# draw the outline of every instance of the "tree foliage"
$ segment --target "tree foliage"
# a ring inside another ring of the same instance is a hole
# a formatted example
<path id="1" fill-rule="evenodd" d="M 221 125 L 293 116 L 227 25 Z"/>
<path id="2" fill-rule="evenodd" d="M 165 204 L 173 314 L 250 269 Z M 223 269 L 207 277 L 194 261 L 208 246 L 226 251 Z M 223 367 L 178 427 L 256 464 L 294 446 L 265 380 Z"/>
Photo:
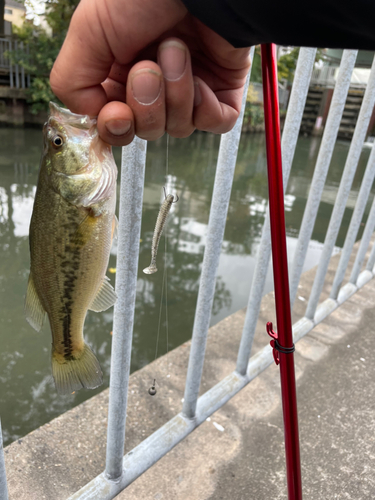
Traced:
<path id="1" fill-rule="evenodd" d="M 299 47 L 294 47 L 287 53 L 283 55 L 279 58 L 277 63 L 278 73 L 278 81 L 286 80 L 290 83 L 293 83 L 294 74 L 299 54 Z M 251 81 L 260 83 L 262 82 L 261 65 L 261 52 L 260 45 L 255 47 L 254 57 L 252 63 L 252 68 Z M 315 62 L 316 63 L 324 58 L 324 49 L 318 49 L 317 52 Z"/>
<path id="2" fill-rule="evenodd" d="M 278 73 L 278 81 L 285 80 L 292 83 L 294 76 L 295 70 L 299 53 L 299 47 L 295 47 L 288 53 L 283 55 L 279 58 L 277 63 Z"/>
<path id="3" fill-rule="evenodd" d="M 31 21 L 26 20 L 20 28 L 14 27 L 14 32 L 18 40 L 24 44 L 28 49 L 23 51 L 19 50 L 9 54 L 13 62 L 17 63 L 25 69 L 25 71 L 31 75 L 31 86 L 27 90 L 27 98 L 32 113 L 36 114 L 41 111 L 48 109 L 48 104 L 50 100 L 56 100 L 49 83 L 49 75 L 55 60 L 59 52 L 66 35 L 72 15 L 80 0 L 47 0 L 45 18 L 52 31 L 52 35 L 47 34 L 45 30 L 39 26 L 34 26 Z"/>

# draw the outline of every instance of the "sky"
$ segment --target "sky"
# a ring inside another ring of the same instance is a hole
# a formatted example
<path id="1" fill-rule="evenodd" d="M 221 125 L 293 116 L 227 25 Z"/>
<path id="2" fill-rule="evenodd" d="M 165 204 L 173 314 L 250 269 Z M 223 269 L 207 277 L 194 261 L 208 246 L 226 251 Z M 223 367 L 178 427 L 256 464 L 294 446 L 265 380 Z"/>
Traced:
<path id="1" fill-rule="evenodd" d="M 41 22 L 39 16 L 40 14 L 44 14 L 45 10 L 45 1 L 43 0 L 25 0 L 26 16 L 27 19 L 32 19 L 33 21 L 36 26 L 40 25 Z"/>

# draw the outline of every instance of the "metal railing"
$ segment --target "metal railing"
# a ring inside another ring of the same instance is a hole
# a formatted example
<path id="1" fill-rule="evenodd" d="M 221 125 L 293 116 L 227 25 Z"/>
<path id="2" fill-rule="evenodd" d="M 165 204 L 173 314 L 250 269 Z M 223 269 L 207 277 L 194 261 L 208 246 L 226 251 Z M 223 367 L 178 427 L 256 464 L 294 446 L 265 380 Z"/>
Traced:
<path id="1" fill-rule="evenodd" d="M 26 87 L 30 87 L 30 75 L 25 73 L 25 70 L 23 66 L 17 63 L 13 63 L 11 58 L 9 56 L 10 53 L 21 53 L 28 54 L 28 47 L 25 48 L 23 42 L 19 42 L 10 38 L 0 38 L 0 70 L 2 74 L 9 75 L 9 84 L 10 88 L 25 89 Z"/>
<path id="2" fill-rule="evenodd" d="M 251 357 L 252 345 L 271 254 L 268 211 L 264 223 L 235 370 L 200 397 L 199 393 L 214 292 L 240 136 L 245 99 L 241 114 L 233 131 L 222 135 L 213 193 L 194 324 L 182 411 L 124 456 L 125 428 L 136 289 L 146 151 L 146 141 L 136 138 L 131 145 L 123 149 L 120 200 L 116 288 L 118 298 L 114 312 L 112 355 L 109 401 L 106 470 L 73 495 L 69 500 L 108 500 L 113 498 L 175 446 L 273 362 L 272 350 L 268 344 Z M 375 147 L 370 155 L 337 270 L 330 297 L 319 305 L 322 288 L 364 141 L 375 100 L 375 67 L 374 63 L 350 147 L 316 275 L 304 317 L 293 325 L 294 342 L 298 341 L 374 276 L 375 244 L 372 250 L 365 270 L 360 272 L 375 226 L 375 200 L 371 208 L 349 281 L 346 285 L 342 286 L 344 272 L 347 268 L 375 174 Z M 345 50 L 343 55 L 319 153 L 290 274 L 292 303 L 294 301 L 323 190 L 357 54 L 356 50 Z M 282 137 L 282 149 L 284 192 L 288 181 L 315 59 L 316 48 L 301 48 Z M 0 497 L 5 478 L 2 474 L 3 459 L 0 447 Z"/>

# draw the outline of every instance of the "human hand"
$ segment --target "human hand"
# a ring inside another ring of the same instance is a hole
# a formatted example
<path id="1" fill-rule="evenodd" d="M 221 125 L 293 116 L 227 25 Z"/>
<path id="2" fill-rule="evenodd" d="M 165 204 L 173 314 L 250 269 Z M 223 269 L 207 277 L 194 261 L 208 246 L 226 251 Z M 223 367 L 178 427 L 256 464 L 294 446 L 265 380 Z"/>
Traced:
<path id="1" fill-rule="evenodd" d="M 73 112 L 94 116 L 98 115 L 98 128 L 100 136 L 108 143 L 117 146 L 130 144 L 135 134 L 144 139 L 154 140 L 160 137 L 167 131 L 172 137 L 187 137 L 196 129 L 220 133 L 225 133 L 233 127 L 240 111 L 243 88 L 250 63 L 248 49 L 236 49 L 225 40 L 188 13 L 181 0 L 81 0 L 73 16 L 66 39 L 50 75 L 51 87 L 58 98 Z"/>

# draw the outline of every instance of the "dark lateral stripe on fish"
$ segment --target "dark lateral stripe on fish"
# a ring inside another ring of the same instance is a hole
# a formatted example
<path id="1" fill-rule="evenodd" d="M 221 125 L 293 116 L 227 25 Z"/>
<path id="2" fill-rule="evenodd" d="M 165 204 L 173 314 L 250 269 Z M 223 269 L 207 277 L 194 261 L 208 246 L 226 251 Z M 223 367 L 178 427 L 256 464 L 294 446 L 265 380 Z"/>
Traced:
<path id="1" fill-rule="evenodd" d="M 76 284 L 77 276 L 75 271 L 79 268 L 79 263 L 76 261 L 80 259 L 74 250 L 73 252 L 74 266 L 66 266 L 62 263 L 61 267 L 64 278 L 63 305 L 62 309 L 63 317 L 63 336 L 64 354 L 64 358 L 68 359 L 72 357 L 73 348 L 71 334 L 71 318 L 73 301 L 72 298 L 72 294 Z M 79 258 L 74 258 L 74 255 Z"/>
<path id="2" fill-rule="evenodd" d="M 71 358 L 73 349 L 71 337 L 70 332 L 71 321 L 71 317 L 68 313 L 63 319 L 63 336 L 64 354 L 64 358 Z"/>

